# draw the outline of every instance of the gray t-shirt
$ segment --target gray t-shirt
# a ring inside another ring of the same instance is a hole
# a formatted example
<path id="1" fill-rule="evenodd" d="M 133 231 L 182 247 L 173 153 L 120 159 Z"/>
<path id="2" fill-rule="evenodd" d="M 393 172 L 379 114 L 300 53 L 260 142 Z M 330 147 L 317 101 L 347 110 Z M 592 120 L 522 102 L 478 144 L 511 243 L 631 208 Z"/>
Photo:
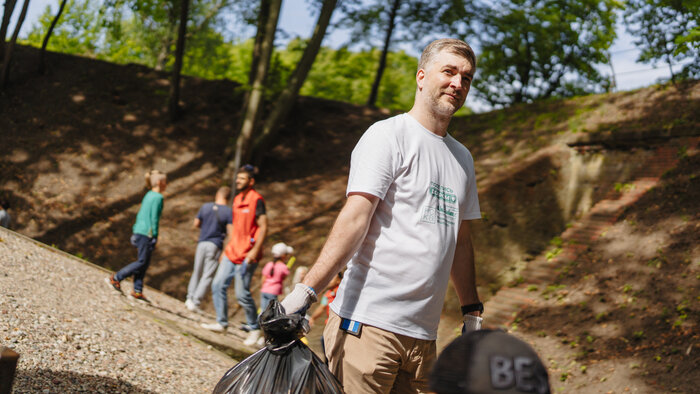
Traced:
<path id="1" fill-rule="evenodd" d="M 366 237 L 351 260 L 331 309 L 343 318 L 354 320 L 392 332 L 419 339 L 434 340 L 437 336 L 437 330 L 454 256 L 458 232 L 462 221 L 481 218 L 472 156 L 466 147 L 449 135 L 441 137 L 426 129 L 409 114 L 402 114 L 374 124 L 365 133 L 353 151 L 347 193 L 359 192 L 368 193 L 381 199 L 371 220 Z"/>

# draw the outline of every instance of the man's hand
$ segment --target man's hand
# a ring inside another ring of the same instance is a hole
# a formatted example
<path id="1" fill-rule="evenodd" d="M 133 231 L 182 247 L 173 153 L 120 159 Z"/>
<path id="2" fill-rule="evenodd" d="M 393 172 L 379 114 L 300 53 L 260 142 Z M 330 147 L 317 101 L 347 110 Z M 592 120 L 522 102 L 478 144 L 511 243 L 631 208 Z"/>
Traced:
<path id="1" fill-rule="evenodd" d="M 480 330 L 483 320 L 481 317 L 470 314 L 463 315 L 463 320 L 462 335 L 472 331 Z"/>
<path id="2" fill-rule="evenodd" d="M 254 252 L 252 248 L 246 255 L 245 259 L 243 260 L 247 260 L 248 263 L 255 263 L 256 261 L 257 256 L 257 252 Z"/>
<path id="3" fill-rule="evenodd" d="M 150 240 L 150 245 L 153 250 L 154 248 L 155 250 L 158 239 L 157 237 L 152 237 Z"/>
<path id="4" fill-rule="evenodd" d="M 297 313 L 304 315 L 313 302 L 317 301 L 317 297 L 314 289 L 301 283 L 298 283 L 290 294 L 282 300 L 281 305 L 284 309 L 286 314 L 292 314 Z"/>

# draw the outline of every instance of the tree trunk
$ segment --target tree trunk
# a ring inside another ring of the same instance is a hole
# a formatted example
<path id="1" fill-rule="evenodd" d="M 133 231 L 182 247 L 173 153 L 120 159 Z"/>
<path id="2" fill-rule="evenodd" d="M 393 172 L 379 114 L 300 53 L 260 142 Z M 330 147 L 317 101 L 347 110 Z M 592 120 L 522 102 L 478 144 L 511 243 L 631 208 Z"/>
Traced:
<path id="1" fill-rule="evenodd" d="M 169 114 L 171 122 L 175 122 L 179 115 L 179 108 L 180 86 L 181 72 L 183 61 L 185 41 L 186 31 L 188 16 L 189 0 L 182 0 L 181 8 L 177 44 L 176 43 L 175 61 L 170 90 Z"/>
<path id="2" fill-rule="evenodd" d="M 257 22 L 257 26 L 255 39 L 252 53 L 251 64 L 248 77 L 247 87 L 243 99 L 243 105 L 239 112 L 241 120 L 247 112 L 251 91 L 250 87 L 251 87 L 255 78 L 258 68 L 258 66 L 262 51 L 262 46 L 265 35 L 265 27 L 269 18 L 270 8 L 270 0 L 261 0 L 260 8 Z M 225 152 L 225 157 L 229 158 L 232 156 L 235 148 L 234 146 L 228 145 Z M 230 165 L 228 166 L 224 174 L 224 179 L 228 179 L 229 175 Z M 242 126 L 242 122 L 239 127 L 239 130 Z"/>
<path id="3" fill-rule="evenodd" d="M 324 0 L 324 2 L 311 38 L 308 43 L 303 54 L 280 96 L 276 98 L 274 107 L 271 113 L 267 118 L 260 134 L 256 139 L 253 148 L 254 155 L 258 158 L 261 158 L 263 153 L 269 143 L 276 134 L 282 123 L 287 117 L 297 99 L 300 90 L 307 76 L 320 49 L 321 44 L 325 35 L 331 18 L 338 0 Z"/>
<path id="4" fill-rule="evenodd" d="M 389 24 L 388 24 L 385 37 L 383 50 L 380 59 L 376 74 L 367 103 L 368 107 L 375 107 L 379 87 L 385 67 L 392 35 L 395 24 L 396 16 L 401 0 L 394 0 L 390 13 L 389 20 Z"/>
<path id="5" fill-rule="evenodd" d="M 43 74 L 45 70 L 45 56 L 46 48 L 48 44 L 49 40 L 56 25 L 64 10 L 67 0 L 62 0 L 59 9 L 48 30 L 43 40 L 41 49 L 40 53 L 39 68 L 38 70 L 39 74 Z"/>
<path id="6" fill-rule="evenodd" d="M 9 71 L 12 55 L 17 38 L 22 25 L 26 16 L 27 11 L 30 0 L 25 0 L 20 14 L 17 22 L 15 28 L 13 35 L 9 44 L 6 49 L 6 52 L 4 58 L 2 70 L 0 78 L 1 80 L 0 84 L 0 88 L 5 89 L 9 75 Z"/>
<path id="7" fill-rule="evenodd" d="M 3 18 L 0 27 L 0 60 L 4 59 L 6 44 L 7 29 L 8 29 L 10 21 L 12 15 L 16 4 L 16 0 L 6 0 L 4 8 Z"/>
<path id="8" fill-rule="evenodd" d="M 609 91 L 614 92 L 617 90 L 616 74 L 612 63 L 610 51 L 609 50 L 605 52 L 606 59 L 611 69 L 611 82 L 612 84 Z"/>
<path id="9" fill-rule="evenodd" d="M 265 30 L 265 26 L 269 17 L 270 9 L 270 0 L 261 0 L 260 7 L 260 12 L 258 17 L 256 34 L 253 48 L 251 66 L 249 73 L 249 78 L 248 82 L 251 86 L 256 75 L 258 63 L 260 59 Z"/>
<path id="10" fill-rule="evenodd" d="M 235 184 L 235 176 L 242 163 L 250 158 L 251 154 L 251 142 L 253 138 L 253 133 L 261 113 L 265 83 L 273 50 L 275 35 L 282 2 L 282 0 L 270 0 L 269 15 L 265 24 L 264 37 L 262 41 L 260 57 L 255 75 L 247 101 L 245 105 L 246 111 L 244 115 L 242 125 L 236 143 L 233 161 L 228 164 L 224 179 L 231 179 L 232 185 Z"/>
<path id="11" fill-rule="evenodd" d="M 676 80 L 675 76 L 672 66 L 673 65 L 671 56 L 667 53 L 666 56 L 666 58 L 669 69 L 671 80 L 671 81 L 675 86 Z"/>

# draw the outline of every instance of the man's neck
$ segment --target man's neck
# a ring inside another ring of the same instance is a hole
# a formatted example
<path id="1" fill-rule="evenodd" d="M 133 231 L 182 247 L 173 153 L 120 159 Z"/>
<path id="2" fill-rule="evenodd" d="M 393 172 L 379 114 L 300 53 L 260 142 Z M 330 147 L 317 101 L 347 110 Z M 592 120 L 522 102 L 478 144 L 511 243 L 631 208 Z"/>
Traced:
<path id="1" fill-rule="evenodd" d="M 253 187 L 246 187 L 246 188 L 239 191 L 238 194 L 239 194 L 244 198 L 246 197 L 247 193 L 253 189 Z"/>
<path id="2" fill-rule="evenodd" d="M 444 118 L 421 108 L 417 105 L 414 105 L 412 109 L 407 113 L 410 115 L 424 127 L 428 130 L 441 137 L 445 137 L 447 133 L 447 129 L 452 116 Z"/>
<path id="3" fill-rule="evenodd" d="M 224 198 L 216 198 L 215 200 L 215 204 L 220 205 L 226 205 L 228 204 L 228 200 Z"/>

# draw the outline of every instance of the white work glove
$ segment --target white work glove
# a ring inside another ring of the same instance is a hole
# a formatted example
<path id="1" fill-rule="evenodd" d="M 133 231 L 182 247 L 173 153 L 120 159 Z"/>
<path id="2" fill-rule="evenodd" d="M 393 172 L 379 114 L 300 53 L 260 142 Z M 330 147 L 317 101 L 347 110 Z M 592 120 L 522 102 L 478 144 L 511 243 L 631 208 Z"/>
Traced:
<path id="1" fill-rule="evenodd" d="M 481 329 L 483 318 L 469 314 L 465 314 L 463 317 L 463 321 L 462 334 L 464 334 Z"/>
<path id="2" fill-rule="evenodd" d="M 297 313 L 304 315 L 313 302 L 317 301 L 317 296 L 314 289 L 301 283 L 298 283 L 290 294 L 282 300 L 281 305 L 284 309 L 286 314 L 292 314 Z"/>

